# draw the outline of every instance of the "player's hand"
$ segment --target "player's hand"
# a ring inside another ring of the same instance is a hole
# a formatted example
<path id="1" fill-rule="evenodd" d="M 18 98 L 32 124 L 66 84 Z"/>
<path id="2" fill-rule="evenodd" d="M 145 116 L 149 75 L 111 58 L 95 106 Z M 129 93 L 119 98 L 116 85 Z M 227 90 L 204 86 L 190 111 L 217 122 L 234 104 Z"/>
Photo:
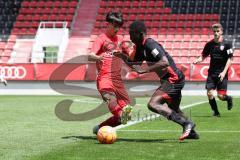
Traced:
<path id="1" fill-rule="evenodd" d="M 117 57 L 121 58 L 121 57 L 123 53 L 119 50 L 114 50 L 112 54 Z"/>
<path id="2" fill-rule="evenodd" d="M 103 59 L 103 55 L 99 55 L 98 57 L 98 61 L 101 61 Z"/>
<path id="3" fill-rule="evenodd" d="M 125 41 L 123 42 L 122 42 L 121 46 L 120 46 L 122 50 L 122 52 L 127 53 L 125 54 L 129 54 L 133 49 L 134 51 L 134 46 L 133 48 L 134 44 L 130 41 Z"/>
<path id="4" fill-rule="evenodd" d="M 199 62 L 197 58 L 193 63 L 194 64 L 198 64 Z"/>
<path id="5" fill-rule="evenodd" d="M 221 72 L 218 77 L 219 77 L 221 82 L 222 82 L 225 76 L 225 73 L 223 72 Z"/>
<path id="6" fill-rule="evenodd" d="M 116 57 L 120 58 L 124 60 L 124 59 L 128 59 L 128 57 L 125 53 L 121 52 L 117 51 L 119 52 L 113 52 L 113 55 Z"/>
<path id="7" fill-rule="evenodd" d="M 135 71 L 140 74 L 147 73 L 147 71 L 142 69 L 140 65 L 132 65 L 132 67 L 134 70 Z"/>

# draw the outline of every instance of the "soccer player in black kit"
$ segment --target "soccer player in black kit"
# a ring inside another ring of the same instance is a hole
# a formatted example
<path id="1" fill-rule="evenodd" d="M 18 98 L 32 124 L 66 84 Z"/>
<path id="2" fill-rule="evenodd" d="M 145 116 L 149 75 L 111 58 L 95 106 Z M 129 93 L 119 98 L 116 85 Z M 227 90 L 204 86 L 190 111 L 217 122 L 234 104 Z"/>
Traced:
<path id="1" fill-rule="evenodd" d="M 216 88 L 217 90 L 217 94 L 219 99 L 223 101 L 227 101 L 227 106 L 228 110 L 231 110 L 233 106 L 232 97 L 228 95 L 227 94 L 228 71 L 228 70 L 232 62 L 233 56 L 233 51 L 232 42 L 228 41 L 226 41 L 223 37 L 223 28 L 221 24 L 215 24 L 211 26 L 214 33 L 214 39 L 206 43 L 206 44 L 202 52 L 202 55 L 193 63 L 196 64 L 203 61 L 206 57 L 210 55 L 211 61 L 210 59 L 210 64 L 208 72 L 208 75 L 206 83 L 207 94 L 211 108 L 213 111 L 213 116 L 220 117 L 220 113 L 219 113 L 216 101 L 213 92 Z"/>
<path id="2" fill-rule="evenodd" d="M 140 74 L 143 74 L 149 72 L 154 72 L 160 77 L 160 81 L 161 85 L 155 92 L 148 103 L 148 107 L 151 111 L 161 115 L 183 127 L 183 132 L 179 139 L 179 140 L 190 139 L 198 139 L 199 135 L 194 131 L 195 124 L 190 120 L 186 118 L 182 112 L 179 107 L 181 100 L 181 91 L 184 86 L 185 82 L 185 77 L 183 73 L 177 68 L 172 58 L 163 48 L 158 42 L 153 39 L 146 37 L 147 30 L 145 24 L 141 21 L 135 21 L 130 25 L 129 32 L 131 41 L 135 44 L 134 56 L 132 55 L 129 57 L 122 55 L 122 59 L 133 69 Z M 146 61 L 148 67 L 142 67 L 141 65 L 143 61 Z"/>

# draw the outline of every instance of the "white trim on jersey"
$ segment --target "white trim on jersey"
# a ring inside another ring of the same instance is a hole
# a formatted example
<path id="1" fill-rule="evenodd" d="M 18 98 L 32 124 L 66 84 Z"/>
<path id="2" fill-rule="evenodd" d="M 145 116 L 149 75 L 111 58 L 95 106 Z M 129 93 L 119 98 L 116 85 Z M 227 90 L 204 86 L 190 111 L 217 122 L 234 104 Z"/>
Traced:
<path id="1" fill-rule="evenodd" d="M 231 48 L 227 50 L 227 54 L 230 55 L 228 54 L 233 54 L 233 49 Z"/>

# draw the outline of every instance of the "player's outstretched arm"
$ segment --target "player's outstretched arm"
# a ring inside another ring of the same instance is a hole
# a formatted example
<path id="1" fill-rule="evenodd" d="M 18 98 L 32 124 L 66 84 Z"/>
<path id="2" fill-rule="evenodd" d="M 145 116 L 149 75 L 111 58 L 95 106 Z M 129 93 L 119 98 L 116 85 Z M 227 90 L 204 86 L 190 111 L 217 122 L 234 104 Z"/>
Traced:
<path id="1" fill-rule="evenodd" d="M 162 59 L 161 59 L 156 63 L 153 64 L 153 65 L 143 68 L 141 66 L 137 65 L 133 65 L 133 67 L 137 73 L 138 72 L 140 74 L 151 72 L 156 70 L 161 69 L 161 70 L 167 68 L 169 66 L 169 62 L 167 58 L 165 57 L 167 56 L 163 56 Z"/>
<path id="2" fill-rule="evenodd" d="M 114 52 L 113 55 L 117 57 L 122 59 L 124 62 L 125 63 L 131 68 L 134 69 L 133 66 L 134 65 L 140 65 L 143 63 L 141 62 L 137 63 L 139 62 L 133 62 L 130 57 L 126 54 L 122 52 Z"/>

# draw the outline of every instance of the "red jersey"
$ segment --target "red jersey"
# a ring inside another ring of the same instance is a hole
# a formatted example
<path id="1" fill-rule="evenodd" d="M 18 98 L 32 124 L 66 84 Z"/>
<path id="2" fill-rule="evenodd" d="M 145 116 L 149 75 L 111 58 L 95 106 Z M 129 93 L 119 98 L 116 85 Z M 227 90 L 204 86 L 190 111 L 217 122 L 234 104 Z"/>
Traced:
<path id="1" fill-rule="evenodd" d="M 105 33 L 100 35 L 99 36 L 95 41 L 93 44 L 92 51 L 94 53 L 97 55 L 102 55 L 103 57 L 104 58 L 100 61 L 97 61 L 96 63 L 98 71 L 98 78 L 105 78 L 116 79 L 121 80 L 121 71 L 122 63 L 123 63 L 121 59 L 117 57 L 112 54 L 113 52 L 119 49 L 119 47 L 123 40 L 123 37 L 119 36 L 116 36 L 113 38 L 108 37 Z"/>
<path id="2" fill-rule="evenodd" d="M 114 38 L 109 38 L 105 33 L 103 34 L 102 34 L 97 38 L 93 44 L 92 51 L 94 53 L 97 55 L 102 55 L 103 57 L 102 61 L 97 61 L 96 63 L 98 71 L 97 82 L 97 87 L 101 95 L 103 95 L 105 91 L 112 92 L 114 92 L 117 97 L 117 101 L 120 106 L 123 107 L 130 103 L 130 102 L 129 98 L 122 81 L 121 76 L 121 70 L 123 62 L 122 59 L 115 56 L 112 53 L 116 51 L 116 50 L 120 50 L 119 45 L 120 47 L 123 41 L 123 37 L 119 36 L 115 36 Z"/>

